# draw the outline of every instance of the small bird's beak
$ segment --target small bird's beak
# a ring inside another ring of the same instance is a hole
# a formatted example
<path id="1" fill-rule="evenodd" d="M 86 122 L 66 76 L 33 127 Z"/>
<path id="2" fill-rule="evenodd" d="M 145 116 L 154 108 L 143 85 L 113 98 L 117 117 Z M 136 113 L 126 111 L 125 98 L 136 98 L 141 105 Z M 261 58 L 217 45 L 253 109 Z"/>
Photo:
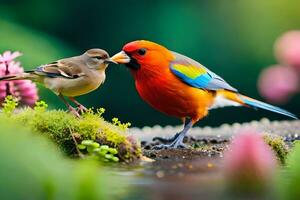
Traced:
<path id="1" fill-rule="evenodd" d="M 130 57 L 123 51 L 120 52 L 111 57 L 111 61 L 112 60 L 117 63 L 120 64 L 125 64 L 130 62 Z"/>
<path id="2" fill-rule="evenodd" d="M 104 60 L 104 63 L 109 64 L 111 63 L 118 64 L 116 61 L 112 60 L 112 58 L 108 58 Z"/>

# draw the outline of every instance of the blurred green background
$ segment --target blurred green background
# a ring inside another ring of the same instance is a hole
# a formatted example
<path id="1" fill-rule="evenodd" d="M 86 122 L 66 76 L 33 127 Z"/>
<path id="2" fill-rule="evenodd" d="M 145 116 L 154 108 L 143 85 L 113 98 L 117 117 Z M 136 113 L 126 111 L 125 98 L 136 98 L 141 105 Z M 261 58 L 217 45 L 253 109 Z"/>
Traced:
<path id="1" fill-rule="evenodd" d="M 244 0 L 222 0 L 208 1 L 204 0 L 176 1 L 138 1 L 134 0 L 118 1 L 75 0 L 71 1 L 52 0 L 47 1 L 33 0 L 0 0 L 0 52 L 7 50 L 20 50 L 24 55 L 20 59 L 27 69 L 61 58 L 83 53 L 87 49 L 97 47 L 105 49 L 112 55 L 120 50 L 125 43 L 138 39 L 146 39 L 160 43 L 171 49 L 189 56 L 197 60 L 218 74 L 243 93 L 262 100 L 257 91 L 257 79 L 260 72 L 263 68 L 276 63 L 273 53 L 273 43 L 284 32 L 294 29 L 300 29 L 300 0 Z M 104 107 L 107 111 L 105 115 L 107 119 L 117 116 L 120 120 L 132 122 L 133 126 L 180 124 L 180 121 L 164 115 L 150 107 L 142 101 L 135 90 L 131 75 L 124 66 L 111 66 L 107 72 L 107 79 L 104 85 L 98 90 L 79 98 L 82 103 L 90 107 Z M 287 118 L 265 111 L 256 111 L 245 108 L 237 108 L 232 107 L 211 111 L 210 115 L 197 124 L 201 126 L 207 125 L 216 126 L 222 123 L 242 122 L 267 117 L 271 119 L 285 119 Z M 56 96 L 44 88 L 40 87 L 41 98 L 50 104 L 52 108 L 65 108 Z M 300 111 L 300 95 L 293 97 L 289 103 L 281 106 L 299 115 Z"/>

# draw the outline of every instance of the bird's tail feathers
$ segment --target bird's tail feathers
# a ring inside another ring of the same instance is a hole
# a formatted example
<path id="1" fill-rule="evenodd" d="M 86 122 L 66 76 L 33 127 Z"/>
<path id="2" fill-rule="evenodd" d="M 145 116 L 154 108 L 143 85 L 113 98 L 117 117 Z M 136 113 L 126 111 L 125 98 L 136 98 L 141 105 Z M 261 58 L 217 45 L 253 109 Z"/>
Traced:
<path id="1" fill-rule="evenodd" d="M 283 109 L 257 100 L 238 93 L 230 91 L 224 90 L 220 90 L 222 91 L 217 91 L 215 102 L 211 108 L 221 107 L 226 106 L 243 106 L 250 107 L 256 109 L 262 109 L 277 113 L 296 119 L 298 119 L 296 115 L 287 111 Z"/>
<path id="2" fill-rule="evenodd" d="M 294 119 L 298 119 L 296 115 L 283 109 L 276 106 L 271 105 L 246 96 L 245 95 L 237 94 L 247 107 L 248 106 L 257 109 L 257 108 L 266 110 L 277 113 L 290 117 Z"/>
<path id="3" fill-rule="evenodd" d="M 13 75 L 8 75 L 0 77 L 0 81 L 5 81 L 20 80 L 34 80 L 38 77 L 36 75 L 30 72 L 26 72 L 22 73 Z"/>

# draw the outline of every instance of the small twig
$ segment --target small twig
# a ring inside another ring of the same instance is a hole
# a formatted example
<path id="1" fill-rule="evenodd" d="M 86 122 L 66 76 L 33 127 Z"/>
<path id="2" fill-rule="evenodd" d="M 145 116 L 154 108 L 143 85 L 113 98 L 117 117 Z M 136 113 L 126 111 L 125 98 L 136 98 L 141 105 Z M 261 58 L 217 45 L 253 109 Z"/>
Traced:
<path id="1" fill-rule="evenodd" d="M 6 84 L 6 96 L 11 95 L 10 86 L 8 82 Z M 7 62 L 3 62 L 5 63 L 6 71 L 5 69 L 5 74 L 6 76 L 10 74 L 8 73 L 10 73 L 8 68 L 9 66 Z"/>
<path id="2" fill-rule="evenodd" d="M 75 145 L 75 147 L 79 157 L 81 158 L 85 157 L 84 156 L 81 152 L 78 147 L 78 144 L 75 137 L 74 136 L 70 127 L 69 126 L 69 130 L 73 141 Z"/>

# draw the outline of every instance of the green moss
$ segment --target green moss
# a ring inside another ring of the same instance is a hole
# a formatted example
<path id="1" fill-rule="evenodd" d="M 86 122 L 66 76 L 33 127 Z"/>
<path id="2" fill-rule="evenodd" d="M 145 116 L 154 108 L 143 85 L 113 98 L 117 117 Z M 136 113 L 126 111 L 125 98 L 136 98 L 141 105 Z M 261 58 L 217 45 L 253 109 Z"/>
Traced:
<path id="1" fill-rule="evenodd" d="M 10 95 L 6 97 L 3 104 L 2 103 L 3 108 L 2 110 L 4 114 L 9 115 L 13 114 L 12 113 L 18 105 L 17 99 L 14 98 L 14 97 Z"/>
<path id="2" fill-rule="evenodd" d="M 91 110 L 78 118 L 73 115 L 61 110 L 54 110 L 48 111 L 46 110 L 47 106 L 44 102 L 38 102 L 34 109 L 27 108 L 13 112 L 12 114 L 8 115 L 4 112 L 0 114 L 0 121 L 6 121 L 10 120 L 14 122 L 30 128 L 34 132 L 45 135 L 52 139 L 56 143 L 57 143 L 64 152 L 69 155 L 75 155 L 79 152 L 76 151 L 76 143 L 80 144 L 82 140 L 92 140 L 97 142 L 102 145 L 106 145 L 118 149 L 118 156 L 121 160 L 126 161 L 133 160 L 139 158 L 141 154 L 140 146 L 134 139 L 128 139 L 126 132 L 129 124 L 123 124 L 119 121 L 113 124 L 104 120 L 102 116 L 104 109 L 100 109 L 95 113 Z M 9 112 L 11 113 L 11 103 L 7 103 Z"/>
<path id="3" fill-rule="evenodd" d="M 276 135 L 272 134 L 264 134 L 263 139 L 264 137 L 264 140 L 272 149 L 275 153 L 279 161 L 283 164 L 285 164 L 286 159 L 289 152 L 289 148 L 288 147 L 281 136 Z"/>
<path id="4" fill-rule="evenodd" d="M 194 149 L 202 152 L 208 152 L 212 151 L 212 149 L 213 145 L 209 144 L 204 144 L 200 142 L 195 142 L 197 143 L 194 143 L 190 146 Z"/>

